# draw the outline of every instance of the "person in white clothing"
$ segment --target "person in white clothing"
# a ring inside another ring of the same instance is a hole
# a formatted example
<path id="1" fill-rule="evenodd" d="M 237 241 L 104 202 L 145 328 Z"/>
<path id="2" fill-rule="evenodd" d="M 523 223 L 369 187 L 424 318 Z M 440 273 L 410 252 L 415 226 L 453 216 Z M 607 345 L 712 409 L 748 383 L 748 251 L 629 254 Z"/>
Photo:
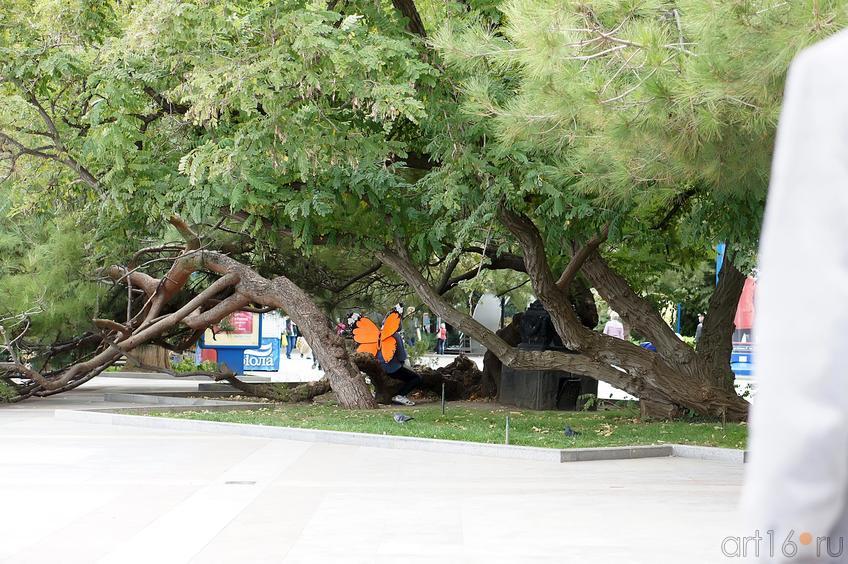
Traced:
<path id="1" fill-rule="evenodd" d="M 755 344 L 757 393 L 750 418 L 750 463 L 747 467 L 742 506 L 746 521 L 746 535 L 760 535 L 759 561 L 773 563 L 845 562 L 848 558 L 848 389 L 845 338 L 848 333 L 848 117 L 848 31 L 844 31 L 801 52 L 791 64 L 779 125 L 760 249 Z M 803 283 L 816 285 L 799 300 L 799 288 Z"/>
<path id="2" fill-rule="evenodd" d="M 606 323 L 603 330 L 603 333 L 620 339 L 624 339 L 625 335 L 623 323 L 620 321 L 620 317 L 618 313 L 614 311 L 610 311 L 609 314 L 610 319 Z"/>

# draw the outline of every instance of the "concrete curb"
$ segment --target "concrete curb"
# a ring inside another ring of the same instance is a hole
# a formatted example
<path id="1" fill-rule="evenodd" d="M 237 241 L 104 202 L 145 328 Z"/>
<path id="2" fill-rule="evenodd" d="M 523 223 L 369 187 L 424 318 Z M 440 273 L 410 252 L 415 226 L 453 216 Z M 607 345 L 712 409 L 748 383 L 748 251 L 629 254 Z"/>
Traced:
<path id="1" fill-rule="evenodd" d="M 672 455 L 677 457 L 742 464 L 748 462 L 748 452 L 743 450 L 724 448 L 691 445 L 673 444 L 671 446 L 673 451 Z"/>
<path id="2" fill-rule="evenodd" d="M 674 456 L 728 462 L 743 462 L 744 452 L 728 449 L 682 445 L 659 445 L 566 449 L 557 449 L 398 436 L 322 430 L 168 418 L 99 411 L 54 410 L 55 419 L 68 421 L 193 432 L 223 434 L 369 447 L 414 450 L 432 452 L 563 463 L 568 462 L 612 460 Z"/>
<path id="3" fill-rule="evenodd" d="M 604 460 L 614 460 L 659 457 L 668 457 L 673 455 L 673 448 L 669 445 L 645 445 L 643 446 L 607 447 L 581 448 L 567 449 L 558 450 L 561 454 L 561 462 L 595 461 Z"/>

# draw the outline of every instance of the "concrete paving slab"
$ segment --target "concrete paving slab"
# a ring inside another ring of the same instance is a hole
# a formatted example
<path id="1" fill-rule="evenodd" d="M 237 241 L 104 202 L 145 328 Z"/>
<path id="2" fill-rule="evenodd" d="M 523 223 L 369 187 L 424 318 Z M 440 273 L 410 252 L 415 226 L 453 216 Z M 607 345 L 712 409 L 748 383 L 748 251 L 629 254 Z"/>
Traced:
<path id="1" fill-rule="evenodd" d="M 306 563 L 551 564 L 555 563 L 608 564 L 619 562 L 653 564 L 721 562 L 721 538 L 733 533 L 735 511 L 744 466 L 734 462 L 671 457 L 556 464 L 545 462 L 244 436 L 86 423 L 53 418 L 54 407 L 77 409 L 97 403 L 97 392 L 83 390 L 35 402 L 0 408 L 0 563 L 224 563 L 241 562 Z"/>

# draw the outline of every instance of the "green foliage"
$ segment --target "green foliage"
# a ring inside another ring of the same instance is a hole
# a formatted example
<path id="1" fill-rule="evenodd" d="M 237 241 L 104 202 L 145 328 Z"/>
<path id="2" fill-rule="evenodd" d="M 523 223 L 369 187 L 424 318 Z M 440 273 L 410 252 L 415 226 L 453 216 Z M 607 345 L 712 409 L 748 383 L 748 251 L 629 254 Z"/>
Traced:
<path id="1" fill-rule="evenodd" d="M 707 2 L 699 0 L 473 1 L 466 3 L 417 3 L 433 46 L 411 36 L 390 3 L 293 1 L 220 1 L 0 0 L 0 253 L 0 317 L 35 308 L 37 331 L 49 338 L 83 329 L 101 297 L 90 280 L 96 267 L 111 261 L 125 262 L 137 247 L 177 238 L 161 225 L 175 212 L 186 217 L 207 235 L 224 215 L 229 243 L 242 243 L 238 257 L 268 275 L 290 271 L 331 311 L 357 301 L 334 288 L 373 262 L 372 251 L 401 236 L 422 263 L 469 245 L 514 252 L 515 246 L 494 217 L 502 203 L 530 215 L 542 231 L 553 269 L 562 269 L 571 249 L 609 223 L 608 259 L 642 293 L 652 295 L 658 306 L 673 300 L 701 310 L 710 289 L 702 280 L 715 243 L 723 240 L 749 260 L 754 256 L 785 69 L 797 50 L 848 25 L 845 3 L 834 0 Z M 522 274 L 486 272 L 476 280 L 462 284 L 448 297 L 461 304 L 485 291 L 504 292 L 522 282 Z M 382 308 L 405 291 L 389 276 L 358 304 Z M 526 286 L 509 293 L 516 308 L 531 298 Z M 477 259 L 462 258 L 459 268 L 472 268 Z M 326 252 L 312 248 L 317 239 L 329 246 Z"/>
<path id="2" fill-rule="evenodd" d="M 422 332 L 421 334 L 421 338 L 417 339 L 414 344 L 406 348 L 409 361 L 412 366 L 417 366 L 425 355 L 434 351 L 436 347 L 435 339 L 435 335 Z"/>
<path id="3" fill-rule="evenodd" d="M 681 336 L 681 340 L 690 346 L 694 348 L 696 344 L 694 336 Z"/>
<path id="4" fill-rule="evenodd" d="M 485 201 L 501 200 L 533 217 L 546 235 L 552 255 L 559 255 L 563 239 L 583 240 L 605 223 L 610 223 L 611 259 L 635 280 L 636 288 L 648 290 L 666 270 L 669 261 L 681 268 L 699 268 L 717 240 L 750 255 L 756 244 L 768 177 L 772 143 L 788 61 L 803 47 L 844 27 L 848 20 L 844 2 L 769 2 L 635 1 L 551 2 L 543 0 L 514 0 L 501 4 L 504 25 L 496 28 L 473 20 L 447 23 L 433 40 L 462 85 L 466 131 L 475 128 L 487 143 L 477 162 L 450 165 L 450 179 L 462 178 L 470 167 L 487 187 Z"/>
<path id="5" fill-rule="evenodd" d="M 153 211 L 168 215 L 175 208 L 196 222 L 218 215 L 220 207 L 247 212 L 251 216 L 241 228 L 254 233 L 261 227 L 255 216 L 278 221 L 293 230 L 300 245 L 345 219 L 373 219 L 365 198 L 379 201 L 400 181 L 383 163 L 394 153 L 403 151 L 403 144 L 391 140 L 400 122 L 414 123 L 422 117 L 422 103 L 416 98 L 415 84 L 430 71 L 425 63 L 419 61 L 408 41 L 373 26 L 374 11 L 346 16 L 325 9 L 321 3 L 291 3 L 282 10 L 277 6 L 233 2 L 213 11 L 202 3 L 154 2 L 138 6 L 127 20 L 123 34 L 108 44 L 103 65 L 91 78 L 110 100 L 117 94 L 148 107 L 151 100 L 139 91 L 150 87 L 186 109 L 177 131 L 169 120 L 152 124 L 150 156 L 157 164 L 150 185 L 119 192 L 128 208 L 141 196 L 148 195 Z M 114 150 L 114 142 L 94 149 L 117 181 L 138 184 L 139 170 L 127 167 L 130 156 Z M 107 136 L 122 135 L 116 123 L 104 122 L 116 112 L 126 115 L 128 107 L 119 107 L 98 117 Z M 168 177 L 178 180 L 165 186 L 157 163 L 167 163 Z"/>
<path id="6" fill-rule="evenodd" d="M 18 395 L 18 394 L 14 387 L 8 383 L 0 379 L 0 403 L 6 403 Z"/>
<path id="7" fill-rule="evenodd" d="M 200 364 L 196 364 L 193 359 L 185 358 L 176 363 L 172 364 L 172 369 L 179 373 L 196 372 L 200 371 L 207 372 L 218 372 L 217 363 L 210 361 L 204 361 Z"/>
<path id="8" fill-rule="evenodd" d="M 581 407 L 581 411 L 591 411 L 598 407 L 598 399 L 596 394 L 581 394 L 577 398 L 578 405 L 582 403 Z"/>
<path id="9" fill-rule="evenodd" d="M 69 221 L 59 218 L 53 221 L 23 213 L 0 215 L 0 253 L 4 258 L 0 265 L 0 319 L 11 319 L 25 313 L 32 321 L 31 334 L 50 341 L 70 336 L 91 328 L 90 319 L 96 315 L 97 305 L 105 292 L 92 279 L 91 243 L 87 236 Z"/>

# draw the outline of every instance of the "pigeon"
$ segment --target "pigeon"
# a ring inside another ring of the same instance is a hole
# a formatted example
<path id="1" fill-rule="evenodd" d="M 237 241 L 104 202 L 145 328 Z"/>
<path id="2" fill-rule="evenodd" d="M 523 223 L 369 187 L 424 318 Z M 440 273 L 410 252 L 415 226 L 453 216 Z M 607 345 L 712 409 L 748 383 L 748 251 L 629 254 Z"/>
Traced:
<path id="1" fill-rule="evenodd" d="M 414 419 L 414 418 L 406 415 L 402 413 L 394 413 L 393 415 L 394 421 L 398 423 L 403 424 Z"/>
<path id="2" fill-rule="evenodd" d="M 573 437 L 581 434 L 580 433 L 580 432 L 573 430 L 570 425 L 566 425 L 564 429 L 564 433 L 566 437 Z"/>

